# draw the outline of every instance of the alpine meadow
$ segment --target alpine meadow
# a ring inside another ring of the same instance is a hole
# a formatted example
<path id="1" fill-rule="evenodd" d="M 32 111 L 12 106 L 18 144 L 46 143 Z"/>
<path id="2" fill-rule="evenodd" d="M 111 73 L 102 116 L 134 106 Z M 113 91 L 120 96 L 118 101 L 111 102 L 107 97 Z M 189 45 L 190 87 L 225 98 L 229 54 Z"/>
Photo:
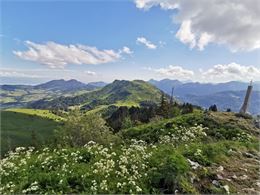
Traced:
<path id="1" fill-rule="evenodd" d="M 0 0 L 0 141 L 0 194 L 260 194 L 260 21 L 260 0 L 254 0 L 108 0 L 54 1 Z"/>

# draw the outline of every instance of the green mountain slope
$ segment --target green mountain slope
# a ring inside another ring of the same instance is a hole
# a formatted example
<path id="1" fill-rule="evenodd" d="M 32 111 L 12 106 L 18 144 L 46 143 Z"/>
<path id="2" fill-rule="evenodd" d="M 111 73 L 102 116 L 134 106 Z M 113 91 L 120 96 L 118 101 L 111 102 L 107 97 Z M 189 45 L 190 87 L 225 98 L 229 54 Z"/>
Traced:
<path id="1" fill-rule="evenodd" d="M 34 133 L 36 140 L 37 145 L 41 145 L 51 138 L 52 138 L 54 130 L 58 125 L 59 123 L 49 118 L 36 116 L 36 114 L 33 115 L 29 114 L 11 111 L 1 111 L 1 155 L 5 154 L 9 150 L 11 150 L 19 146 L 28 146 L 32 145 L 32 134 Z"/>
<path id="2" fill-rule="evenodd" d="M 95 83 L 91 84 L 92 83 L 86 84 L 82 83 L 76 80 L 70 80 L 66 81 L 62 79 L 60 80 L 54 80 L 38 85 L 34 86 L 28 85 L 0 85 L 0 94 L 1 98 L 0 103 L 1 103 L 0 108 L 21 107 L 26 107 L 28 103 L 39 100 L 44 98 L 47 99 L 53 99 L 62 96 L 74 96 L 78 95 L 100 88 L 98 85 L 101 85 L 105 83 L 97 83 L 97 85 Z"/>
<path id="3" fill-rule="evenodd" d="M 51 101 L 43 100 L 37 101 L 30 105 L 34 108 L 57 109 L 65 109 L 71 106 L 79 105 L 86 110 L 90 110 L 98 106 L 102 105 L 119 104 L 123 104 L 128 102 L 131 104 L 134 102 L 138 104 L 143 101 L 148 101 L 159 102 L 161 95 L 161 91 L 147 82 L 139 80 L 131 81 L 119 80 L 115 80 L 113 83 L 109 84 L 102 88 L 102 89 L 87 93 L 73 97 L 62 97 L 55 99 Z"/>

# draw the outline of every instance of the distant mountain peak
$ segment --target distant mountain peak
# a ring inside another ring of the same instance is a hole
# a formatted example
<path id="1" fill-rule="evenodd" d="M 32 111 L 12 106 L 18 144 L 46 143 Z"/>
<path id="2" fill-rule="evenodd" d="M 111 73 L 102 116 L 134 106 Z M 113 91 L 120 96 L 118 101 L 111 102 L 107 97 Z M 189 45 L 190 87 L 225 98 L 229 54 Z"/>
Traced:
<path id="1" fill-rule="evenodd" d="M 58 79 L 60 80 L 52 80 L 48 82 L 38 85 L 35 86 L 36 89 L 41 89 L 57 91 L 74 91 L 83 89 L 92 90 L 94 88 L 93 86 L 91 87 L 81 82 L 76 80 L 76 79 L 67 80 L 67 81 L 63 79 Z"/>

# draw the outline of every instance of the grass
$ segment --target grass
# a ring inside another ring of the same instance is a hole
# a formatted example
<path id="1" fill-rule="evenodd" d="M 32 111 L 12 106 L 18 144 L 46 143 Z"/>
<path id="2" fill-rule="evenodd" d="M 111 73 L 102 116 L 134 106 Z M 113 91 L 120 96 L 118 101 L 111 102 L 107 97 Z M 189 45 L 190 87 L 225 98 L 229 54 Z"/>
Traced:
<path id="1" fill-rule="evenodd" d="M 7 111 L 19 113 L 22 113 L 30 115 L 38 116 L 44 118 L 51 119 L 57 121 L 63 120 L 63 118 L 52 113 L 48 110 L 33 109 L 19 108 L 13 108 L 5 110 Z"/>
<path id="2" fill-rule="evenodd" d="M 190 127 L 196 124 L 201 124 L 205 127 L 208 127 L 208 130 L 206 132 L 208 136 L 215 140 L 223 139 L 227 139 L 229 140 L 234 138 L 232 137 L 243 138 L 237 135 L 243 133 L 246 135 L 251 135 L 249 134 L 257 135 L 258 130 L 254 125 L 253 121 L 250 119 L 245 119 L 240 117 L 236 117 L 234 113 L 220 112 L 213 112 L 205 113 L 196 110 L 195 112 L 183 115 L 178 116 L 170 119 L 165 119 L 137 126 L 122 130 L 122 136 L 129 138 L 142 139 L 146 141 L 151 142 L 158 141 L 158 135 L 165 133 L 171 132 L 174 126 L 179 126 Z"/>
<path id="3" fill-rule="evenodd" d="M 99 113 L 103 111 L 108 108 L 108 105 L 102 105 L 98 106 L 94 109 L 87 111 L 86 114 L 94 114 Z"/>
<path id="4" fill-rule="evenodd" d="M 124 145 L 105 146 L 90 144 L 86 147 L 74 148 L 51 148 L 29 153 L 21 153 L 18 158 L 9 158 L 1 175 L 5 192 L 10 193 L 19 193 L 23 192 L 32 193 L 98 193 L 102 194 L 115 193 L 123 194 L 132 193 L 151 194 L 168 193 L 173 194 L 177 188 L 179 193 L 197 194 L 195 193 L 208 194 L 241 193 L 251 193 L 246 191 L 252 187 L 259 191 L 257 184 L 259 169 L 258 161 L 259 155 L 259 140 L 250 129 L 250 120 L 236 117 L 233 113 L 204 113 L 197 110 L 193 113 L 187 114 L 168 119 L 163 119 L 146 124 L 123 130 Z M 37 136 L 41 135 L 42 140 L 47 140 L 55 127 L 49 126 L 49 130 L 40 128 L 46 128 L 48 123 L 56 125 L 55 121 L 45 118 L 46 111 L 35 111 L 39 116 L 32 115 L 33 110 L 27 110 L 30 114 L 20 112 L 2 111 L 2 118 L 5 122 L 5 137 L 1 137 L 8 147 L 10 138 L 15 138 L 19 145 L 31 143 L 31 133 L 34 124 L 37 129 Z M 167 142 L 158 142 L 158 137 L 170 132 L 177 137 L 190 135 L 193 131 L 184 134 L 176 130 L 173 126 L 180 126 L 191 127 L 200 123 L 208 127 L 209 135 L 198 139 L 190 139 L 186 142 L 173 144 L 171 140 Z M 236 135 L 229 132 L 244 131 L 250 134 L 254 139 L 248 140 L 234 139 Z M 142 139 L 151 143 L 135 142 L 131 143 L 130 138 Z M 106 104 L 88 112 L 96 112 L 106 108 Z M 12 190 L 8 187 L 10 181 L 14 183 Z M 199 163 L 198 168 L 193 168 L 192 163 Z M 134 182 L 129 182 L 130 177 L 137 178 Z M 230 188 L 227 192 L 223 187 L 227 185 Z M 221 134 L 221 138 L 214 137 L 217 133 Z M 126 186 L 121 188 L 116 185 L 122 186 L 125 180 Z M 249 179 L 241 179 L 245 174 Z M 214 181 L 215 179 L 219 184 L 215 186 Z M 12 132 L 13 125 L 17 125 Z M 97 183 L 97 190 L 93 183 Z M 23 126 L 23 130 L 17 132 Z M 219 171 L 221 165 L 223 170 Z M 237 179 L 232 178 L 236 175 Z M 143 189 L 137 192 L 139 188 Z"/>
<path id="5" fill-rule="evenodd" d="M 49 116 L 50 118 L 42 117 L 48 115 L 48 114 L 43 115 L 44 111 L 41 111 L 41 116 L 40 115 L 38 110 L 37 112 L 38 116 L 33 114 L 37 111 L 32 112 L 31 110 L 30 114 L 26 113 L 9 111 L 1 111 L 1 155 L 5 154 L 9 150 L 19 146 L 28 146 L 32 144 L 32 132 L 34 131 L 36 138 L 37 144 L 43 144 L 48 140 L 53 137 L 53 131 L 58 127 L 59 123 L 52 119 L 50 119 L 53 116 L 49 114 Z M 29 110 L 19 110 L 22 111 L 29 112 Z"/>
<path id="6" fill-rule="evenodd" d="M 4 103 L 15 102 L 16 101 L 15 98 L 11 97 L 1 97 L 1 99 L 0 103 Z"/>
<path id="7" fill-rule="evenodd" d="M 138 102 L 130 101 L 119 101 L 114 104 L 113 105 L 120 107 L 121 106 L 125 106 L 130 107 L 134 106 L 135 107 L 139 107 L 140 106 Z"/>

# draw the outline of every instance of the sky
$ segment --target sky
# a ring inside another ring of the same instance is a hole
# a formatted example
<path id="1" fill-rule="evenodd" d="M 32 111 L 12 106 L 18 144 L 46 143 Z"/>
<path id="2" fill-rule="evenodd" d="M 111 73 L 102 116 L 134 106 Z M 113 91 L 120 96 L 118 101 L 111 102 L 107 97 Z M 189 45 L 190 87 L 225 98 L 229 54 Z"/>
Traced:
<path id="1" fill-rule="evenodd" d="M 214 83 L 235 80 L 247 82 L 260 80 L 260 4 L 259 0 L 210 0 L 124 0 L 75 1 L 69 0 L 59 1 L 27 1 L 1 0 L 0 44 L 0 82 L 7 84 L 36 84 L 55 79 L 76 79 L 83 82 L 103 81 L 110 82 L 116 79 L 132 80 L 137 79 L 148 80 L 153 78 L 159 80 L 167 78 L 187 81 L 210 82 Z"/>

